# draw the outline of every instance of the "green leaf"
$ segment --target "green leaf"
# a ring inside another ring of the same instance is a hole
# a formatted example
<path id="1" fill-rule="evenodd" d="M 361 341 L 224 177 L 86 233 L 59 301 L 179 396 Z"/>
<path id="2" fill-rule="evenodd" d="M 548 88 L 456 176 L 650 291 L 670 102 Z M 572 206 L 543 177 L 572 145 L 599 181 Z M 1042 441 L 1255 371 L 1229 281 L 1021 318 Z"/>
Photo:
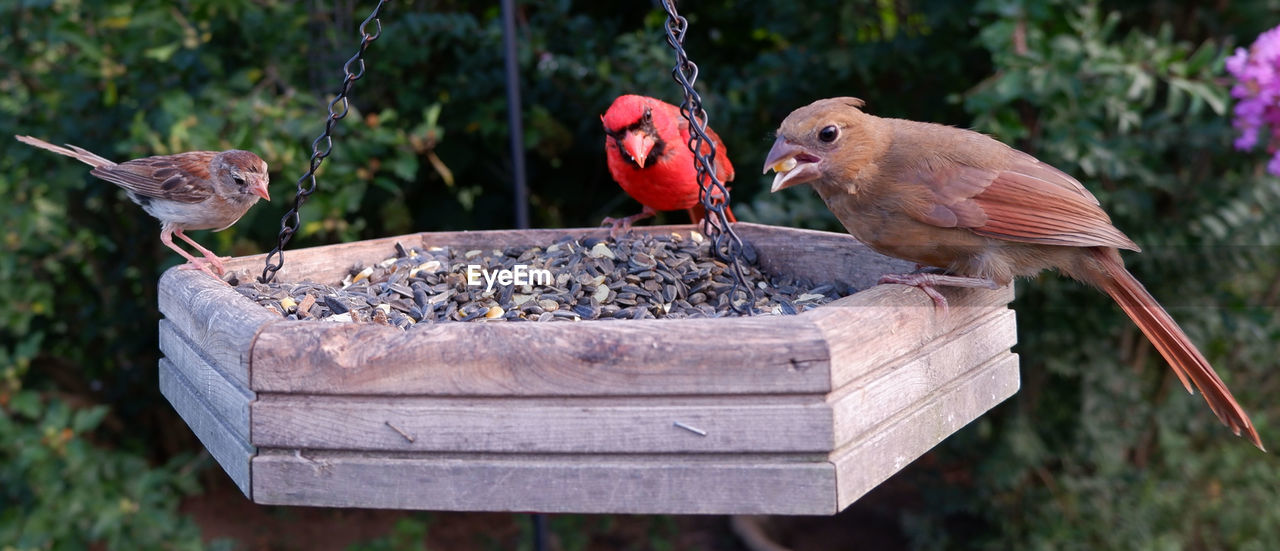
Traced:
<path id="1" fill-rule="evenodd" d="M 77 434 L 85 433 L 97 427 L 109 411 L 106 406 L 99 405 L 89 408 L 77 410 L 75 414 L 71 426 L 72 430 Z"/>
<path id="2" fill-rule="evenodd" d="M 1225 115 L 1227 112 L 1227 92 L 1222 86 L 1213 86 L 1207 83 L 1181 79 L 1170 79 L 1170 85 L 1183 90 L 1206 103 L 1216 115 Z"/>
<path id="3" fill-rule="evenodd" d="M 143 53 L 144 57 L 160 62 L 168 62 L 182 45 L 176 42 L 170 44 L 157 46 L 145 49 Z"/>
<path id="4" fill-rule="evenodd" d="M 395 175 L 405 181 L 413 181 L 417 175 L 419 164 L 417 157 L 409 154 L 400 154 L 392 159 L 389 165 Z"/>
<path id="5" fill-rule="evenodd" d="M 12 411 L 29 419 L 36 419 L 41 416 L 42 408 L 42 401 L 38 392 L 30 390 L 23 390 L 14 394 L 9 403 L 9 407 Z"/>

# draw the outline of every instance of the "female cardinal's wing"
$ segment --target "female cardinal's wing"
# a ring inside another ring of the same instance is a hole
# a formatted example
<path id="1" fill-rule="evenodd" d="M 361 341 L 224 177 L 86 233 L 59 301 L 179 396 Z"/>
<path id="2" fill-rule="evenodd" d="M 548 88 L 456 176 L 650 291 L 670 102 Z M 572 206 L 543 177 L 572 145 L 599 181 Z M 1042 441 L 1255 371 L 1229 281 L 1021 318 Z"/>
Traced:
<path id="1" fill-rule="evenodd" d="M 209 163 L 217 153 L 200 151 L 172 155 L 149 157 L 113 165 L 93 168 L 91 174 L 120 186 L 131 192 L 141 196 L 165 199 L 185 203 L 198 203 L 210 197 L 213 191 L 209 183 Z"/>
<path id="2" fill-rule="evenodd" d="M 963 227 L 981 235 L 1013 241 L 1083 247 L 1106 246 L 1139 251 L 1136 244 L 1112 225 L 1108 215 L 1100 207 L 1096 198 L 1074 178 L 1022 152 L 1008 149 L 1010 156 L 1002 169 L 981 168 L 958 162 L 923 163 L 908 171 L 907 179 L 932 191 L 932 200 L 916 204 L 911 215 L 918 220 L 941 227 Z"/>

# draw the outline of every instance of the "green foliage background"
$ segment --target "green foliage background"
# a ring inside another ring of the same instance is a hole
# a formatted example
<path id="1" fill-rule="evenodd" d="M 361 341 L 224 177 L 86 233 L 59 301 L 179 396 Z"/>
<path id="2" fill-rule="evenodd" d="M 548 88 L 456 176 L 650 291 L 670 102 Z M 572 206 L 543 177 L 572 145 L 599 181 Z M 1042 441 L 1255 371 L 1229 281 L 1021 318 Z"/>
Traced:
<path id="1" fill-rule="evenodd" d="M 1266 443 L 1280 445 L 1276 348 L 1280 341 L 1280 179 L 1265 174 L 1263 153 L 1234 152 L 1223 58 L 1280 20 L 1277 0 L 1245 0 L 1204 6 L 1171 2 L 805 0 L 748 2 L 713 0 L 682 5 L 692 24 L 686 47 L 703 72 L 697 84 L 739 170 L 734 199 L 743 220 L 837 230 L 834 220 L 809 191 L 768 195 L 766 177 L 754 176 L 777 124 L 791 110 L 821 96 L 862 96 L 875 114 L 941 122 L 986 131 L 1080 177 L 1146 253 L 1129 257 L 1131 268 L 1184 324 L 1252 415 Z M 112 186 L 88 177 L 84 165 L 0 138 L 0 549 L 201 548 L 198 527 L 176 510 L 181 497 L 198 491 L 196 472 L 208 462 L 157 391 L 156 280 L 177 258 L 156 240 L 158 226 Z M 925 505 L 890 510 L 913 548 L 1052 548 L 1269 549 L 1280 539 L 1280 465 L 1223 431 L 1198 397 L 1188 397 L 1135 328 L 1101 294 L 1049 274 L 1018 286 L 1023 388 L 1015 398 L 945 442 L 927 463 L 904 472 Z M 274 202 L 256 207 L 233 229 L 195 237 L 225 255 L 269 250 L 306 158 L 370 2 L 48 0 L 0 3 L 0 136 L 23 134 L 76 144 L 116 160 L 195 149 L 245 148 L 259 152 L 272 168 Z M 441 0 L 393 3 L 355 91 L 355 113 L 343 122 L 294 246 L 350 241 L 416 231 L 503 228 L 513 225 L 497 4 Z M 606 174 L 598 116 L 620 92 L 644 93 L 679 103 L 660 15 L 652 5 L 541 0 L 520 2 L 520 60 L 533 221 L 536 227 L 583 226 L 637 209 Z"/>

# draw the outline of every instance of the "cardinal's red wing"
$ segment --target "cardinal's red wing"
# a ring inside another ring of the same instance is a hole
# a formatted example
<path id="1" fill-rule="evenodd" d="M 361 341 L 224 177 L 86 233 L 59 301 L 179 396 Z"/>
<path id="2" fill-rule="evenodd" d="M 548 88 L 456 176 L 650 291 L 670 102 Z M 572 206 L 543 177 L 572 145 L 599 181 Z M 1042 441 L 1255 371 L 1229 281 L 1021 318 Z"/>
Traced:
<path id="1" fill-rule="evenodd" d="M 727 155 L 727 149 L 722 140 L 715 131 L 708 126 L 705 130 L 706 135 L 710 138 L 715 147 L 716 152 L 714 162 L 716 169 L 716 175 L 723 184 L 732 181 L 735 176 L 735 171 Z M 682 141 L 679 146 L 687 148 L 691 133 L 688 121 L 683 117 L 678 108 L 674 108 L 674 116 L 678 118 Z M 701 153 L 706 154 L 710 153 L 710 146 L 704 143 Z"/>

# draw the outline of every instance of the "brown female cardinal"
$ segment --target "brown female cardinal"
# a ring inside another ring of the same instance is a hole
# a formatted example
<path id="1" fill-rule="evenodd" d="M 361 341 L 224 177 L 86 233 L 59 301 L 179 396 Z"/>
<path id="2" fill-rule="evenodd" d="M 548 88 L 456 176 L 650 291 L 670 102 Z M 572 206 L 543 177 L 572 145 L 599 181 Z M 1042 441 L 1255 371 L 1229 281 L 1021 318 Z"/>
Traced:
<path id="1" fill-rule="evenodd" d="M 612 225 L 615 231 L 628 228 L 635 221 L 655 215 L 659 211 L 687 209 L 693 222 L 698 224 L 705 216 L 705 210 L 699 201 L 699 188 L 693 154 L 689 147 L 690 132 L 688 123 L 678 107 L 654 98 L 636 95 L 623 95 L 616 99 L 601 118 L 606 136 L 605 144 L 607 163 L 612 175 L 626 193 L 643 205 L 643 212 L 620 219 L 606 218 L 604 223 Z M 715 145 L 714 164 L 717 176 L 724 184 L 734 179 L 734 169 L 728 158 L 724 144 L 715 132 L 708 127 L 705 131 Z M 725 212 L 730 223 L 736 220 L 726 206 Z M 710 146 L 704 146 L 703 152 L 709 152 Z"/>
<path id="2" fill-rule="evenodd" d="M 1113 225 L 1095 197 L 1070 175 L 978 132 L 934 124 L 876 117 L 862 112 L 863 101 L 855 98 L 832 98 L 815 102 L 792 112 L 782 123 L 763 169 L 776 171 L 772 192 L 808 182 L 852 235 L 882 253 L 946 270 L 947 274 L 923 273 L 887 276 L 882 281 L 919 286 L 943 306 L 946 302 L 931 285 L 990 287 L 1007 284 L 1014 278 L 1052 269 L 1103 290 L 1113 298 L 1166 359 L 1189 392 L 1197 386 L 1216 415 L 1238 435 L 1244 433 L 1255 446 L 1263 448 L 1254 426 L 1215 371 L 1169 314 L 1126 269 L 1117 249 L 1139 250 L 1138 246 Z"/>

